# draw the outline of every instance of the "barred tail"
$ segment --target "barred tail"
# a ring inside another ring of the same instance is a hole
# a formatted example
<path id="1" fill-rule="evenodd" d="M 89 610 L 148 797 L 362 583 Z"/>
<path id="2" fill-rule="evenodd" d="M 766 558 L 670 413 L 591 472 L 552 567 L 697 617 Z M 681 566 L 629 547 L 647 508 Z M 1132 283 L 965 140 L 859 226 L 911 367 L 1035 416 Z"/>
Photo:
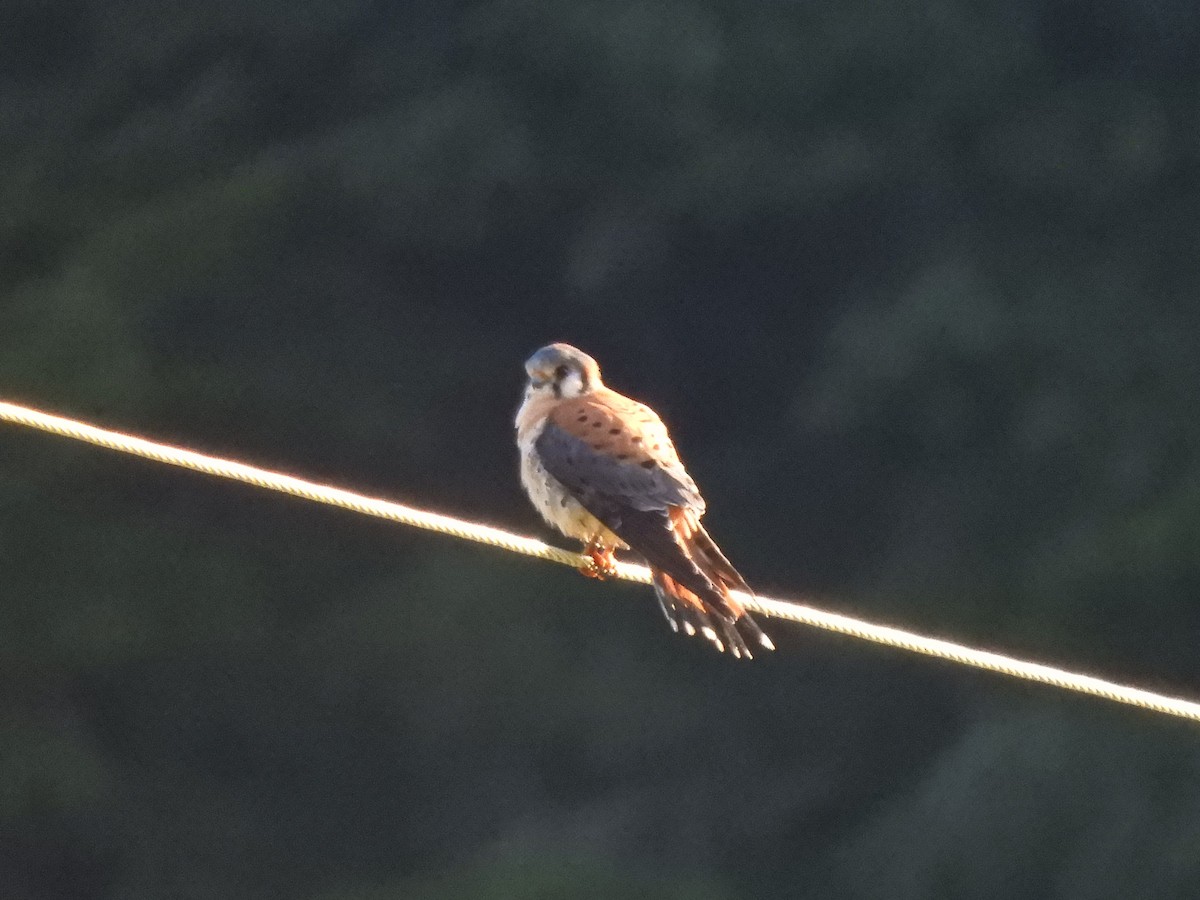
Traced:
<path id="1" fill-rule="evenodd" d="M 672 629 L 691 635 L 699 634 L 706 638 L 721 652 L 727 648 L 735 658 L 753 659 L 753 655 L 746 642 L 747 638 L 769 649 L 774 649 L 774 645 L 745 610 L 735 615 L 728 601 L 717 588 L 711 588 L 710 598 L 703 598 L 661 570 L 652 568 L 652 583 L 664 614 Z"/>
<path id="2" fill-rule="evenodd" d="M 652 582 L 664 614 L 673 629 L 692 635 L 701 634 L 721 652 L 728 648 L 735 657 L 753 658 L 747 642 L 773 650 L 774 645 L 731 593 L 733 589 L 750 593 L 747 585 L 701 526 L 694 511 L 669 506 L 666 511 L 622 509 L 619 514 L 600 519 L 648 563 L 652 576 Z"/>

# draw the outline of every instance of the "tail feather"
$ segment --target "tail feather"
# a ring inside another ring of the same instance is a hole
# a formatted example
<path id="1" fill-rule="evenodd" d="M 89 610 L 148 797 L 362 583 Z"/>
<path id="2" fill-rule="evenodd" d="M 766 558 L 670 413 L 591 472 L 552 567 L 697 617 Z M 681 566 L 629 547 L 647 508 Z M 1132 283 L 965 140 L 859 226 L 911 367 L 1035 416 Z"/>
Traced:
<path id="1" fill-rule="evenodd" d="M 715 589 L 709 591 L 715 599 L 702 598 L 661 570 L 652 568 L 652 583 L 664 614 L 673 630 L 693 634 L 699 633 L 711 641 L 718 651 L 728 649 L 735 658 L 753 659 L 753 655 L 746 642 L 747 635 L 768 649 L 775 648 L 746 612 L 736 617 L 726 611 L 728 607 L 723 604 L 719 605 L 720 595 Z M 741 629 L 746 629 L 747 634 L 743 635 Z"/>
<path id="2" fill-rule="evenodd" d="M 692 635 L 699 634 L 711 641 L 720 653 L 726 648 L 714 626 L 713 616 L 702 600 L 670 576 L 658 569 L 652 569 L 652 583 L 664 614 L 673 630 Z M 727 631 L 725 618 L 717 614 L 717 621 L 723 633 Z"/>
<path id="3" fill-rule="evenodd" d="M 744 631 L 746 636 L 767 649 L 774 650 L 774 644 L 747 612 L 744 607 L 732 594 L 731 590 L 739 590 L 752 597 L 753 593 L 744 579 L 737 571 L 700 523 L 694 516 L 682 510 L 676 510 L 671 516 L 673 528 L 685 552 L 723 601 L 721 605 L 731 613 L 731 622 Z"/>
<path id="4" fill-rule="evenodd" d="M 700 525 L 694 512 L 676 507 L 664 511 L 623 509 L 616 511 L 598 507 L 589 510 L 645 559 L 651 570 L 653 585 L 664 615 L 674 631 L 703 635 L 719 650 L 729 649 L 735 657 L 753 658 L 746 641 L 773 650 L 774 645 L 731 592 L 735 590 L 751 593 L 746 583 Z"/>

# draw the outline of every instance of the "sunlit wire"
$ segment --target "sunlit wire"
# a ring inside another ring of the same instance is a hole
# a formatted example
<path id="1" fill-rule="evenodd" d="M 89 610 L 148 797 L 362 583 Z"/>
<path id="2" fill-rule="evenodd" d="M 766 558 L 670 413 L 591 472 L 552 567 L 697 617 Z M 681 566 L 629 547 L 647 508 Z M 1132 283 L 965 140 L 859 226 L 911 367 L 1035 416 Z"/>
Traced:
<path id="1" fill-rule="evenodd" d="M 110 430 L 0 400 L 0 420 L 21 425 L 114 450 L 436 532 L 571 566 L 584 566 L 588 561 L 585 557 L 526 536 L 322 484 Z M 797 603 L 763 597 L 739 596 L 749 609 L 773 618 L 783 619 L 945 660 L 1200 722 L 1200 703 L 1164 695 L 1091 676 L 1020 659 L 845 616 Z M 618 562 L 616 578 L 649 584 L 649 571 L 643 566 Z"/>

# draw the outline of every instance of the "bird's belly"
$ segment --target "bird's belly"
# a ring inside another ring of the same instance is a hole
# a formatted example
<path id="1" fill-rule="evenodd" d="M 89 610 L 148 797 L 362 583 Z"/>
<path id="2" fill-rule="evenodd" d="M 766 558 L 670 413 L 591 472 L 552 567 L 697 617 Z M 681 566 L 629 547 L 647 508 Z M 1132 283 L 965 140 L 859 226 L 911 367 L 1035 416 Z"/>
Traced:
<path id="1" fill-rule="evenodd" d="M 534 453 L 523 454 L 521 469 L 521 480 L 524 488 L 535 507 L 547 522 L 567 536 L 588 542 L 597 536 L 607 546 L 623 547 L 624 543 L 579 503 L 560 482 L 547 472 Z"/>

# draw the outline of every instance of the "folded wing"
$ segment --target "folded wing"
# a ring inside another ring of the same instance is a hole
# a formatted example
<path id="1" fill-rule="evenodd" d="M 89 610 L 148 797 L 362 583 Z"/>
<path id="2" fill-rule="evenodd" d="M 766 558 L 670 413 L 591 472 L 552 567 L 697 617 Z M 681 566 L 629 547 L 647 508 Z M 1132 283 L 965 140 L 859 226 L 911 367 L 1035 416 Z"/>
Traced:
<path id="1" fill-rule="evenodd" d="M 597 519 L 645 559 L 652 571 L 654 587 L 668 621 L 674 629 L 703 634 L 721 648 L 727 644 L 735 655 L 750 657 L 745 636 L 770 649 L 771 643 L 731 594 L 730 589 L 750 590 L 698 521 L 705 507 L 696 485 L 684 469 L 661 421 L 649 408 L 610 392 L 610 396 L 583 396 L 559 405 L 534 444 L 543 466 Z"/>

